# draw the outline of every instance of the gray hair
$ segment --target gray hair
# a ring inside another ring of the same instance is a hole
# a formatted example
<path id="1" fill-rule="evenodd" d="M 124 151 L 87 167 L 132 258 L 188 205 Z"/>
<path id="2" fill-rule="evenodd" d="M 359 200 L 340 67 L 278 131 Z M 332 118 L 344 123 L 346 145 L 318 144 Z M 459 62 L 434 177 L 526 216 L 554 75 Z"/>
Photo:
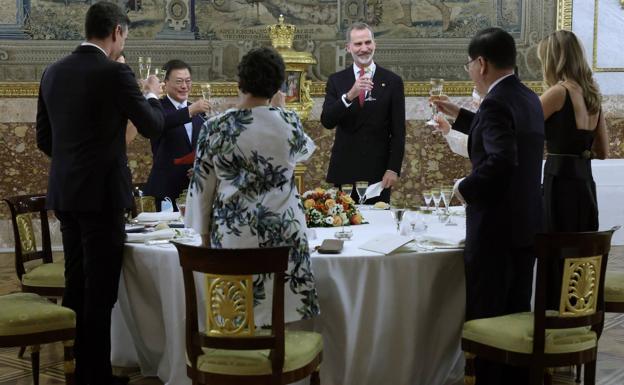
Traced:
<path id="1" fill-rule="evenodd" d="M 363 22 L 355 22 L 347 29 L 346 34 L 346 42 L 348 43 L 350 42 L 351 32 L 354 30 L 362 30 L 366 29 L 370 31 L 371 37 L 374 41 L 374 33 L 372 28 L 367 24 Z"/>

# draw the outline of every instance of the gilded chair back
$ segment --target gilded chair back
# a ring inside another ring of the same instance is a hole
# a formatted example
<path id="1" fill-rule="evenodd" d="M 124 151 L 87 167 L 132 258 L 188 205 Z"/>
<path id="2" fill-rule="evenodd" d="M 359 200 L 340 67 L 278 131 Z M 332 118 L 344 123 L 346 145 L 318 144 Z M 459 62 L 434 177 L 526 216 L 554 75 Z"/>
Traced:
<path id="1" fill-rule="evenodd" d="M 45 195 L 40 194 L 30 195 L 14 196 L 3 199 L 10 208 L 15 244 L 15 265 L 17 274 L 20 282 L 25 271 L 24 263 L 29 261 L 41 259 L 45 263 L 53 263 L 48 217 L 48 212 L 45 206 L 46 199 Z M 32 220 L 32 216 L 38 214 L 41 224 L 41 238 L 42 244 L 39 251 L 37 248 Z"/>
<path id="2" fill-rule="evenodd" d="M 222 275 L 206 274 L 206 333 L 211 336 L 253 336 L 255 331 L 253 307 L 253 280 L 251 275 Z"/>
<path id="3" fill-rule="evenodd" d="M 284 247 L 249 249 L 214 249 L 174 243 L 178 251 L 184 279 L 186 306 L 186 340 L 187 354 L 193 367 L 189 369 L 189 374 L 198 372 L 196 366 L 198 357 L 202 352 L 202 347 L 237 350 L 270 349 L 273 375 L 280 376 L 283 369 L 285 352 L 284 341 L 284 279 L 288 263 L 290 247 Z M 254 332 L 252 274 L 273 274 L 272 325 L 267 334 L 258 334 Z M 206 273 L 207 295 L 207 324 L 206 333 L 200 333 L 198 328 L 196 288 L 193 272 Z"/>
<path id="4" fill-rule="evenodd" d="M 534 339 L 533 351 L 544 353 L 545 329 L 559 329 L 579 327 L 590 327 L 599 334 L 604 318 L 604 277 L 609 254 L 612 235 L 619 227 L 615 227 L 607 231 L 593 232 L 559 233 L 537 234 L 535 243 L 538 262 L 535 296 Z M 563 271 L 559 311 L 554 314 L 546 311 L 546 294 L 547 266 L 553 258 L 562 261 L 564 267 Z"/>
<path id="5" fill-rule="evenodd" d="M 32 217 L 31 213 L 25 213 L 16 215 L 16 219 L 19 236 L 19 240 L 21 247 L 23 253 L 29 253 L 36 252 L 37 248 L 35 234 L 33 225 L 32 221 Z"/>

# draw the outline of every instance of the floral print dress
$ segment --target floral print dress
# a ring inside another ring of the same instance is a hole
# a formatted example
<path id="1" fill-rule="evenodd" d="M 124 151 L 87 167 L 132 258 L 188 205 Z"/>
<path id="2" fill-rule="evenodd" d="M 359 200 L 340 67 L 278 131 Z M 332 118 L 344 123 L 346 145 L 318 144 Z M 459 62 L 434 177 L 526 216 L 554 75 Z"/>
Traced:
<path id="1" fill-rule="evenodd" d="M 211 246 L 215 248 L 246 248 L 269 247 L 288 245 L 292 246 L 286 278 L 285 299 L 285 322 L 310 318 L 319 313 L 318 302 L 314 279 L 310 266 L 310 258 L 303 207 L 294 182 L 295 163 L 308 159 L 315 149 L 314 143 L 304 132 L 300 121 L 296 113 L 278 108 L 261 106 L 250 109 L 231 109 L 207 121 L 200 132 L 197 144 L 197 153 L 187 198 L 185 221 L 187 225 L 202 235 L 210 234 Z M 254 322 L 259 326 L 271 324 L 272 278 L 268 275 L 254 276 Z"/>

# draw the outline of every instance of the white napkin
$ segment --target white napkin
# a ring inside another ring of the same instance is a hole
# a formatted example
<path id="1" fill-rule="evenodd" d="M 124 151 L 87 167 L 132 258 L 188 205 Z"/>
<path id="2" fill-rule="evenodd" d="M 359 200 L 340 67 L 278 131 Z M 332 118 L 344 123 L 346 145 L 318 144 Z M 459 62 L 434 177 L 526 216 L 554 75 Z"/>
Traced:
<path id="1" fill-rule="evenodd" d="M 150 240 L 166 240 L 173 239 L 176 233 L 174 229 L 165 229 L 161 230 L 157 230 L 152 232 L 144 233 L 128 233 L 127 235 L 126 242 L 135 243 L 143 243 Z"/>
<path id="2" fill-rule="evenodd" d="M 375 183 L 368 186 L 364 195 L 363 199 L 368 199 L 376 197 L 377 197 L 381 194 L 382 190 L 383 192 L 382 181 Z"/>
<path id="3" fill-rule="evenodd" d="M 139 222 L 154 222 L 171 221 L 175 221 L 180 219 L 180 212 L 143 212 L 139 213 L 135 219 Z"/>
<path id="4" fill-rule="evenodd" d="M 421 235 L 421 239 L 430 243 L 452 246 L 463 246 L 465 242 L 466 230 L 464 226 L 444 226 L 444 224 L 431 224 L 425 233 Z"/>

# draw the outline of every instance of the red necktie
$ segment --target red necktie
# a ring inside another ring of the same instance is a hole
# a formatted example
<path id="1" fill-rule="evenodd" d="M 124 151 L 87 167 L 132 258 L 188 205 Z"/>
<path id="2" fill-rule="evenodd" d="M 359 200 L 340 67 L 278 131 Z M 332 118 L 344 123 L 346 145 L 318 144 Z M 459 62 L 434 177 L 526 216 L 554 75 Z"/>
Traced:
<path id="1" fill-rule="evenodd" d="M 363 107 L 364 104 L 366 91 L 362 89 L 361 88 L 358 98 L 360 107 Z M 365 69 L 364 68 L 360 68 L 359 75 L 360 79 L 365 73 Z"/>

